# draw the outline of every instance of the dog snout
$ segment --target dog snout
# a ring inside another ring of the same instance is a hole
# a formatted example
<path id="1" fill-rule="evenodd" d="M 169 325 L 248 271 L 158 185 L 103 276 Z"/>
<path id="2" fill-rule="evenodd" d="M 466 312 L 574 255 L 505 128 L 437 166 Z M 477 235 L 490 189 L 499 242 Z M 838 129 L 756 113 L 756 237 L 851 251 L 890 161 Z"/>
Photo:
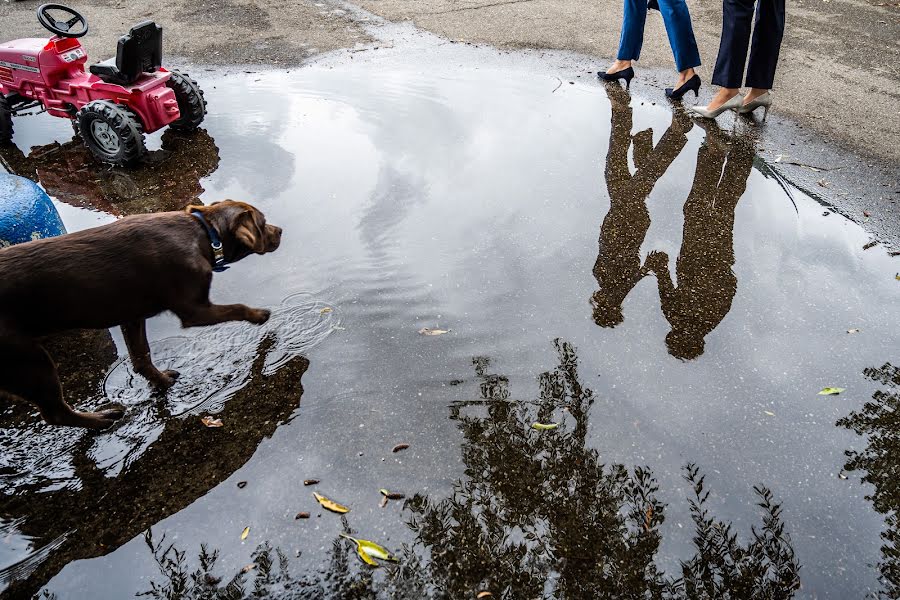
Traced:
<path id="1" fill-rule="evenodd" d="M 280 245 L 283 228 L 271 225 L 267 225 L 267 237 L 268 241 L 267 246 L 267 251 L 271 252 L 277 249 Z"/>

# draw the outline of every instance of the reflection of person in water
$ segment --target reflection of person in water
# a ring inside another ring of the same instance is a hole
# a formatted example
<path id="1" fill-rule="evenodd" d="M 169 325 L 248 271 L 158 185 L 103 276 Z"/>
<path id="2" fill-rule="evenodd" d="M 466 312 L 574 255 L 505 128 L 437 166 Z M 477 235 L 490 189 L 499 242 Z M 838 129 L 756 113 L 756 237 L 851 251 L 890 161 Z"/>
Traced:
<path id="1" fill-rule="evenodd" d="M 703 125 L 707 128 L 707 137 L 699 151 L 692 189 L 684 206 L 684 223 L 682 244 L 676 264 L 677 286 L 673 283 L 666 253 L 653 252 L 647 257 L 646 266 L 656 274 L 662 309 L 672 329 L 665 338 L 670 354 L 680 359 L 689 360 L 700 356 L 704 350 L 706 336 L 716 328 L 730 310 L 737 288 L 737 280 L 732 268 L 734 262 L 733 235 L 736 205 L 744 192 L 752 167 L 754 152 L 750 144 L 742 140 L 730 140 L 712 123 Z"/>
<path id="2" fill-rule="evenodd" d="M 192 203 L 197 203 L 196 199 L 204 190 L 200 183 L 201 179 L 212 174 L 219 166 L 219 151 L 214 141 L 206 131 L 202 129 L 187 135 L 167 129 L 162 136 L 162 148 L 149 153 L 137 168 L 100 168 L 78 137 L 64 144 L 54 143 L 34 148 L 27 157 L 16 146 L 0 147 L 0 162 L 9 172 L 31 179 L 44 187 L 50 195 L 67 204 L 99 210 L 115 215 L 123 215 L 175 210 L 179 210 Z"/>
<path id="3" fill-rule="evenodd" d="M 632 110 L 628 103 L 629 97 L 624 90 L 610 88 L 609 93 L 612 112 L 612 124 L 605 172 L 610 208 L 602 224 L 599 242 L 599 253 L 593 271 L 600 288 L 591 298 L 594 320 L 602 327 L 613 327 L 623 322 L 622 305 L 626 297 L 634 287 L 647 273 L 641 266 L 640 249 L 650 225 L 650 219 L 646 201 L 656 183 L 683 149 L 687 140 L 685 133 L 692 127 L 690 120 L 681 112 L 674 113 L 671 125 L 654 148 L 652 128 L 642 131 L 632 136 Z M 628 151 L 633 142 L 634 148 L 633 154 L 636 170 L 633 176 L 629 170 Z"/>
<path id="4" fill-rule="evenodd" d="M 90 460 L 84 447 L 90 439 L 69 450 L 78 453 L 73 460 L 80 484 L 42 493 L 0 494 L 0 520 L 13 520 L 20 532 L 32 540 L 35 547 L 51 546 L 46 556 L 25 568 L 15 565 L 0 572 L 0 591 L 4 582 L 16 578 L 0 596 L 29 598 L 71 562 L 108 554 L 164 519 L 184 509 L 245 465 L 265 438 L 270 437 L 295 409 L 303 392 L 301 378 L 310 364 L 302 355 L 292 358 L 272 375 L 264 376 L 263 369 L 272 340 L 266 339 L 260 344 L 247 385 L 228 400 L 218 417 L 227 425 L 227 435 L 209 436 L 197 417 L 171 418 L 160 423 L 162 430 L 151 445 L 116 477 L 109 477 Z"/>

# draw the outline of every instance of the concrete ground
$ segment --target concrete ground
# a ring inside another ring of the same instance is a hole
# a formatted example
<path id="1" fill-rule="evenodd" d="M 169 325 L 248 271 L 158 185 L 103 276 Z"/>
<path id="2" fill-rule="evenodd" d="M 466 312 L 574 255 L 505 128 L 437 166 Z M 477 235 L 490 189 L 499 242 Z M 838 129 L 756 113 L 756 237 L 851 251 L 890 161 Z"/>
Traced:
<path id="1" fill-rule="evenodd" d="M 274 0 L 162 0 L 150 3 L 121 0 L 67 0 L 64 4 L 81 12 L 89 22 L 90 32 L 81 40 L 92 62 L 114 56 L 118 39 L 135 23 L 151 18 L 164 26 L 164 56 L 180 57 L 212 64 L 267 64 L 277 66 L 293 66 L 311 56 L 368 41 L 368 37 L 347 15 L 346 11 L 311 2 L 297 2 L 288 7 Z M 24 37 L 49 37 L 50 33 L 37 23 L 35 12 L 44 0 L 9 1 L 0 0 L 0 37 L 3 41 Z"/>

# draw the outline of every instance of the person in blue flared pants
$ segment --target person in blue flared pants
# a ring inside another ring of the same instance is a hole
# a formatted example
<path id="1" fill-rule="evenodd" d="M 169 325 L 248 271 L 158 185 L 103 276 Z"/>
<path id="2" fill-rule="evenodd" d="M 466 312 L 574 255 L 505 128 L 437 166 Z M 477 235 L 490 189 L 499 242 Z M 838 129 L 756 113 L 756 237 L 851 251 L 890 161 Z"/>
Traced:
<path id="1" fill-rule="evenodd" d="M 674 88 L 665 89 L 668 97 L 679 100 L 688 91 L 698 92 L 701 82 L 694 69 L 701 64 L 699 53 L 693 30 L 689 11 L 685 0 L 648 0 L 624 0 L 624 16 L 617 59 L 605 73 L 597 73 L 600 79 L 606 81 L 624 80 L 628 86 L 634 75 L 632 63 L 639 59 L 643 40 L 644 29 L 648 8 L 658 9 L 662 16 L 674 57 L 679 76 Z"/>

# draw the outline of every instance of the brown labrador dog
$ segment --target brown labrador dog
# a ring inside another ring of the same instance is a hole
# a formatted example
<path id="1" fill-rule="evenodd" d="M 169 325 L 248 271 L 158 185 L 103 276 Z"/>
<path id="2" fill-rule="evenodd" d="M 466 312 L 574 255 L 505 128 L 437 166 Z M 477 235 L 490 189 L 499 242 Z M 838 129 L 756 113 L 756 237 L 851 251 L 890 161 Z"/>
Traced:
<path id="1" fill-rule="evenodd" d="M 122 409 L 78 413 L 65 402 L 54 362 L 40 343 L 41 337 L 71 329 L 103 329 L 120 325 L 134 369 L 159 389 L 170 388 L 179 374 L 173 371 L 159 371 L 152 363 L 144 320 L 168 310 L 178 316 L 185 328 L 241 320 L 263 325 L 271 312 L 241 304 L 215 305 L 208 299 L 213 269 L 253 254 L 265 254 L 279 247 L 282 229 L 266 223 L 264 215 L 250 204 L 228 200 L 207 206 L 190 206 L 183 211 L 131 216 L 103 226 L 58 237 L 25 243 L 0 250 L 0 392 L 36 404 L 46 423 L 100 429 L 105 428 L 124 415 Z"/>

